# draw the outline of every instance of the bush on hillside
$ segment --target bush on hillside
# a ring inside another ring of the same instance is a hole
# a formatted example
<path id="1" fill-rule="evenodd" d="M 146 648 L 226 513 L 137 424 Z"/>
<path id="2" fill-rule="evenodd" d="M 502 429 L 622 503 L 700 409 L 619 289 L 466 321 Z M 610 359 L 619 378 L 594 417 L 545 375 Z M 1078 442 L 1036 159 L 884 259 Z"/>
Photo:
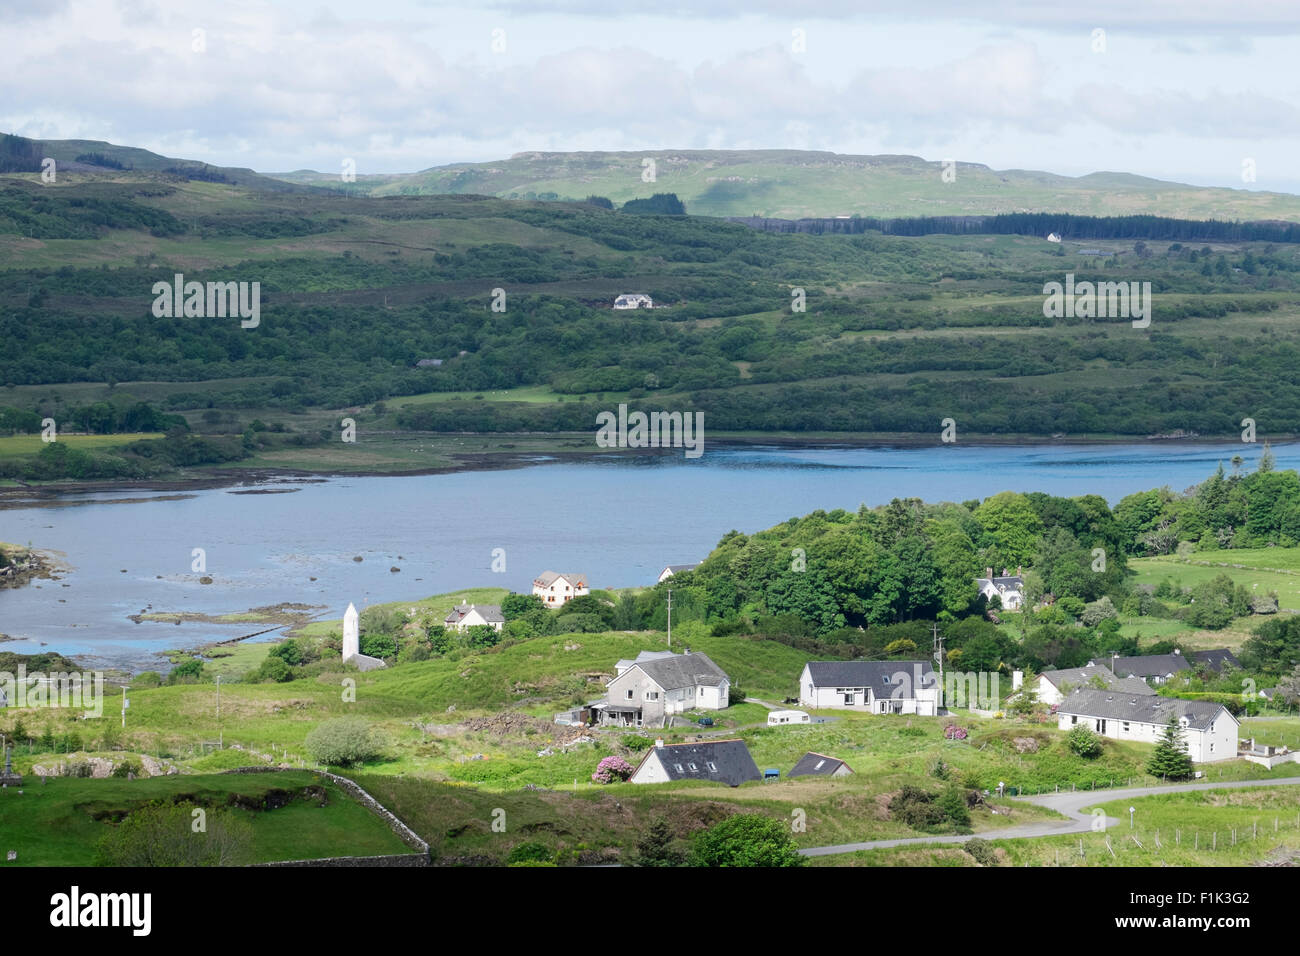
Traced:
<path id="1" fill-rule="evenodd" d="M 377 755 L 380 750 L 379 742 L 367 721 L 359 717 L 342 717 L 328 720 L 320 724 L 307 734 L 304 744 L 308 752 L 317 763 L 328 765 L 347 766 L 367 760 Z"/>

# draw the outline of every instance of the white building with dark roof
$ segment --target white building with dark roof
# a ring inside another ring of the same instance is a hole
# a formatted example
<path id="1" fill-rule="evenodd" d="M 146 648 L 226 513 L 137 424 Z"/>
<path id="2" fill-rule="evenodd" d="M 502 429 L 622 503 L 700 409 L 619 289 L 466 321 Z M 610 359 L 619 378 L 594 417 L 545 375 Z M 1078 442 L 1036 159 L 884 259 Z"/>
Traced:
<path id="1" fill-rule="evenodd" d="M 1176 716 L 1183 730 L 1185 748 L 1194 762 L 1203 763 L 1234 759 L 1237 753 L 1239 722 L 1223 705 L 1207 701 L 1193 701 L 1150 694 L 1140 695 L 1088 689 L 1075 691 L 1060 704 L 1057 710 L 1059 728 L 1066 731 L 1082 724 L 1102 736 L 1118 740 L 1156 743 L 1162 739 L 1171 716 Z"/>
<path id="2" fill-rule="evenodd" d="M 854 772 L 843 760 L 815 752 L 808 752 L 796 763 L 787 776 L 791 778 L 803 776 L 837 777 L 850 775 Z"/>
<path id="3" fill-rule="evenodd" d="M 664 657 L 651 651 L 647 659 L 639 658 L 627 664 L 607 686 L 607 698 L 591 705 L 602 724 L 637 726 L 664 726 L 668 717 L 690 710 L 722 710 L 729 705 L 730 680 L 727 674 L 705 654 L 693 654 L 689 650 L 683 654 L 668 654 Z"/>
<path id="4" fill-rule="evenodd" d="M 801 705 L 817 709 L 851 709 L 883 714 L 914 714 L 924 716 L 937 716 L 942 691 L 930 661 L 809 661 L 800 676 L 799 701 Z"/>
<path id="5" fill-rule="evenodd" d="M 1015 575 L 1011 575 L 1008 569 L 1004 569 L 1001 576 L 994 575 L 993 568 L 988 567 L 984 577 L 974 579 L 981 596 L 988 600 L 996 596 L 1000 599 L 1002 608 L 1011 611 L 1019 611 L 1024 601 L 1023 592 L 1024 584 L 1020 567 Z"/>
<path id="6" fill-rule="evenodd" d="M 732 787 L 763 778 L 743 740 L 730 739 L 665 745 L 662 740 L 657 740 L 654 748 L 647 752 L 630 777 L 632 783 L 659 783 L 688 780 L 703 780 L 727 784 Z"/>
<path id="7" fill-rule="evenodd" d="M 1154 694 L 1155 690 L 1138 678 L 1118 678 L 1108 667 L 1098 664 L 1091 664 L 1084 667 L 1043 671 L 1039 676 L 1037 691 L 1039 702 L 1050 706 L 1061 703 L 1074 689 L 1098 689 L 1093 685 L 1099 682 L 1104 683 L 1106 689 L 1124 693 L 1144 696 Z"/>
<path id="8" fill-rule="evenodd" d="M 661 572 L 657 580 L 660 583 L 680 573 L 692 571 L 698 567 L 699 563 L 693 564 L 667 565 Z"/>
<path id="9" fill-rule="evenodd" d="M 463 603 L 453 608 L 444 618 L 444 626 L 449 630 L 465 632 L 469 627 L 483 625 L 491 626 L 498 632 L 502 631 L 505 621 L 500 605 L 483 605 L 469 604 Z"/>

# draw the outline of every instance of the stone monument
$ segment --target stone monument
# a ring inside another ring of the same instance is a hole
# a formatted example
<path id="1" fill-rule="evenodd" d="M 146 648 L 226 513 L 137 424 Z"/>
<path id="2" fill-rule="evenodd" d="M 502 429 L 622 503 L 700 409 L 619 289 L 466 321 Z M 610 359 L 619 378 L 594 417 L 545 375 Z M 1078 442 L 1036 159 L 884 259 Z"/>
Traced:
<path id="1" fill-rule="evenodd" d="M 5 759 L 3 772 L 0 772 L 0 786 L 18 786 L 22 784 L 23 777 L 12 770 L 11 755 L 12 757 L 12 747 L 5 747 Z"/>

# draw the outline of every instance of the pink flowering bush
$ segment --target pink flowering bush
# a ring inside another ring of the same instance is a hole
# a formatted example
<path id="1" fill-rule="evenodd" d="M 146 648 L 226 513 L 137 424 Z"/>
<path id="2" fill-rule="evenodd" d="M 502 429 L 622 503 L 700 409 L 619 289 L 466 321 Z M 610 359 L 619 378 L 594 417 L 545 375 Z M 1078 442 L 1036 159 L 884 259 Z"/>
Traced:
<path id="1" fill-rule="evenodd" d="M 945 728 L 944 733 L 945 738 L 952 740 L 965 740 L 968 736 L 968 732 L 965 728 L 955 725 L 949 725 Z"/>
<path id="2" fill-rule="evenodd" d="M 600 761 L 596 770 L 591 776 L 592 780 L 599 783 L 606 784 L 618 781 L 627 781 L 635 770 L 627 761 L 618 756 L 611 755 L 604 758 Z"/>

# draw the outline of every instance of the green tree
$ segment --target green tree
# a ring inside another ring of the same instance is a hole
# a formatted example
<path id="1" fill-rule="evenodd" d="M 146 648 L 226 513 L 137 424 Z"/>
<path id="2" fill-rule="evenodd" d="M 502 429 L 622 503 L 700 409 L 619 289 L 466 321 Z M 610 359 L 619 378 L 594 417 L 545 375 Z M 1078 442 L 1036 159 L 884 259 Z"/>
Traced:
<path id="1" fill-rule="evenodd" d="M 1177 780 L 1191 777 L 1193 770 L 1193 762 L 1185 747 L 1185 737 L 1178 716 L 1172 713 L 1161 738 L 1147 763 L 1146 769 L 1149 774 L 1166 779 Z"/>
<path id="2" fill-rule="evenodd" d="M 664 818 L 656 818 L 642 835 L 637 843 L 636 865 L 646 867 L 674 867 L 683 865 L 686 855 L 673 847 L 673 834 L 671 828 Z"/>
<path id="3" fill-rule="evenodd" d="M 696 835 L 691 852 L 691 865 L 707 867 L 795 867 L 804 864 L 794 841 L 783 822 L 758 814 L 737 814 Z"/>
<path id="4" fill-rule="evenodd" d="M 367 721 L 360 717 L 343 717 L 328 720 L 318 725 L 307 734 L 304 744 L 308 752 L 317 763 L 329 765 L 348 766 L 374 757 L 380 750 L 379 742 Z"/>
<path id="5" fill-rule="evenodd" d="M 250 863 L 253 833 L 251 824 L 237 816 L 234 810 L 198 807 L 191 803 L 174 804 L 157 802 L 132 811 L 125 819 L 102 838 L 95 849 L 97 865 L 117 867 L 240 866 Z M 196 810 L 203 810 L 204 828 L 195 831 Z"/>

